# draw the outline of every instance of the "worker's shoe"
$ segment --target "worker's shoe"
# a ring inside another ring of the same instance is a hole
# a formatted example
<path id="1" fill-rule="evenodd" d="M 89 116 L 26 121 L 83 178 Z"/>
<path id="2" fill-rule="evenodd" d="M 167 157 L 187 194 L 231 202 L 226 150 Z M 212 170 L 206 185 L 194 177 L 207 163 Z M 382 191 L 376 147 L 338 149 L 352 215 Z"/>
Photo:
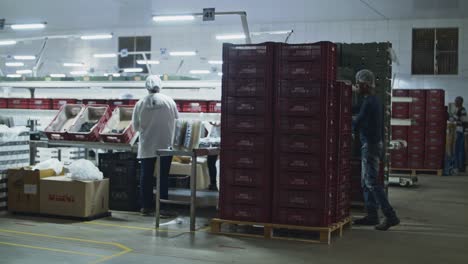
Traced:
<path id="1" fill-rule="evenodd" d="M 150 216 L 154 215 L 154 211 L 152 209 L 146 208 L 141 208 L 140 213 L 143 216 Z"/>
<path id="2" fill-rule="evenodd" d="M 380 222 L 379 221 L 378 216 L 370 216 L 368 215 L 364 217 L 353 221 L 353 225 L 372 226 L 379 225 Z"/>
<path id="3" fill-rule="evenodd" d="M 394 216 L 395 217 L 389 217 L 391 218 L 386 217 L 384 221 L 380 224 L 376 225 L 375 228 L 376 230 L 385 231 L 389 229 L 389 228 L 397 225 L 400 224 L 400 221 L 398 217 Z"/>

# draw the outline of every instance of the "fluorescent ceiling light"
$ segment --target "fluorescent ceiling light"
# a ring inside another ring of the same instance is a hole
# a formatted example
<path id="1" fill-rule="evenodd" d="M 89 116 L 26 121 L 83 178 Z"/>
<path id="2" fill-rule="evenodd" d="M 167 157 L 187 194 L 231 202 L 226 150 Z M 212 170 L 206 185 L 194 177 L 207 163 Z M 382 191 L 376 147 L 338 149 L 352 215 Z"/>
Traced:
<path id="1" fill-rule="evenodd" d="M 0 46 L 15 45 L 17 42 L 13 40 L 0 40 Z"/>
<path id="2" fill-rule="evenodd" d="M 172 52 L 169 52 L 169 55 L 172 56 L 195 56 L 196 54 L 196 52 L 194 51 L 176 51 Z"/>
<path id="3" fill-rule="evenodd" d="M 66 67 L 80 67 L 84 66 L 84 63 L 64 63 L 63 66 Z"/>
<path id="4" fill-rule="evenodd" d="M 70 74 L 73 75 L 85 75 L 89 73 L 86 71 L 71 71 Z"/>
<path id="5" fill-rule="evenodd" d="M 18 70 L 17 69 L 16 74 L 31 74 L 32 72 L 32 70 Z"/>
<path id="6" fill-rule="evenodd" d="M 12 57 L 16 60 L 35 60 L 36 58 L 36 56 L 24 55 L 16 55 L 18 56 L 14 56 Z"/>
<path id="7" fill-rule="evenodd" d="M 143 69 L 141 68 L 127 68 L 123 69 L 124 72 L 129 73 L 136 73 L 143 72 Z"/>
<path id="8" fill-rule="evenodd" d="M 189 70 L 190 74 L 208 74 L 211 72 L 208 70 L 190 70 L 190 72 Z"/>
<path id="9" fill-rule="evenodd" d="M 263 35 L 267 34 L 272 35 L 279 35 L 288 34 L 292 32 L 292 30 L 280 30 L 276 31 L 267 31 L 255 32 L 251 32 L 251 35 Z"/>
<path id="10" fill-rule="evenodd" d="M 33 24 L 15 24 L 11 25 L 11 28 L 14 30 L 21 30 L 38 29 L 42 29 L 46 27 L 45 23 L 37 23 Z"/>
<path id="11" fill-rule="evenodd" d="M 23 77 L 19 74 L 7 74 L 7 77 L 10 78 L 18 78 Z"/>
<path id="12" fill-rule="evenodd" d="M 20 67 L 24 66 L 24 63 L 22 62 L 7 62 L 6 61 L 5 66 L 10 67 Z"/>
<path id="13" fill-rule="evenodd" d="M 81 39 L 84 40 L 89 40 L 106 39 L 110 39 L 114 36 L 111 34 L 100 34 L 96 35 L 85 35 L 81 36 Z"/>
<path id="14" fill-rule="evenodd" d="M 160 61 L 156 60 L 146 60 L 148 61 L 142 60 L 137 60 L 136 63 L 140 65 L 146 65 L 146 63 L 151 65 L 160 64 Z"/>
<path id="15" fill-rule="evenodd" d="M 49 76 L 53 78 L 63 78 L 67 76 L 64 74 L 50 74 Z"/>
<path id="16" fill-rule="evenodd" d="M 222 72 L 218 72 L 217 75 L 219 76 L 223 76 L 223 73 Z"/>
<path id="17" fill-rule="evenodd" d="M 111 76 L 115 77 L 119 77 L 122 75 L 119 73 L 105 73 L 104 76 L 107 77 Z"/>
<path id="18" fill-rule="evenodd" d="M 244 39 L 247 37 L 243 34 L 230 34 L 228 35 L 217 35 L 216 38 L 218 40 L 231 40 L 240 39 Z"/>
<path id="19" fill-rule="evenodd" d="M 110 53 L 106 54 L 94 54 L 93 56 L 96 58 L 113 58 L 117 57 L 117 54 L 113 53 Z"/>
<path id="20" fill-rule="evenodd" d="M 223 64 L 223 61 L 215 60 L 209 60 L 208 63 L 211 64 L 215 65 L 219 65 Z"/>
<path id="21" fill-rule="evenodd" d="M 195 16 L 191 15 L 156 15 L 158 16 L 153 16 L 153 21 L 158 22 L 166 22 L 183 21 L 190 21 L 195 19 Z"/>

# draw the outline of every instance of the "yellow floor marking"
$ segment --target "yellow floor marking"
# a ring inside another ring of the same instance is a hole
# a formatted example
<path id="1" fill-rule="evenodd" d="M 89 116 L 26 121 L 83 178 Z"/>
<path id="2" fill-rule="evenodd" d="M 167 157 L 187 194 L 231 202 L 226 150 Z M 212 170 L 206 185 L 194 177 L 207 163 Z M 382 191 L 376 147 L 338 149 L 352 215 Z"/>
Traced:
<path id="1" fill-rule="evenodd" d="M 71 254 L 87 256 L 96 257 L 105 257 L 107 256 L 103 255 L 88 253 L 75 251 L 56 249 L 55 248 L 43 247 L 33 246 L 24 244 L 20 244 L 5 242 L 1 242 L 0 240 L 0 245 L 4 245 L 20 247 L 28 248 L 33 249 L 49 251 L 64 253 Z"/>
<path id="2" fill-rule="evenodd" d="M 132 251 L 132 249 L 125 246 L 119 243 L 99 241 L 86 239 L 67 237 L 49 235 L 37 233 L 26 232 L 18 231 L 14 230 L 0 229 L 0 232 L 7 233 L 25 235 L 32 236 L 49 238 L 63 240 L 72 241 L 76 241 L 80 242 L 97 244 L 114 246 L 122 250 L 121 252 L 109 256 L 105 256 L 102 258 L 92 263 L 98 263 L 126 254 Z"/>

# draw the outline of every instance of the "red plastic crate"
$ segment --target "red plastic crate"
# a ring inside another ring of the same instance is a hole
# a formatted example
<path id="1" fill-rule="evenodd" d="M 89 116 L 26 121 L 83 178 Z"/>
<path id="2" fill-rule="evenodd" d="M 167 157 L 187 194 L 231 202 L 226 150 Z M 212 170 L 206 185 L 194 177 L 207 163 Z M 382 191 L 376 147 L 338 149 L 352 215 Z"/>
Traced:
<path id="1" fill-rule="evenodd" d="M 136 105 L 139 100 L 137 99 L 129 99 L 128 102 L 129 105 L 132 106 Z"/>
<path id="2" fill-rule="evenodd" d="M 4 98 L 0 98 L 0 108 L 8 108 L 8 99 Z"/>
<path id="3" fill-rule="evenodd" d="M 292 171 L 309 171 L 313 172 L 321 168 L 321 158 L 314 155 L 310 155 L 304 154 L 301 155 L 297 154 L 288 154 L 286 155 L 282 155 L 279 161 L 280 168 L 283 170 Z"/>
<path id="4" fill-rule="evenodd" d="M 278 195 L 278 204 L 280 207 L 295 208 L 313 209 L 326 208 L 329 199 L 333 199 L 333 192 L 329 192 L 326 188 L 320 187 L 314 190 L 304 190 L 290 189 L 280 188 L 279 192 L 275 194 Z"/>
<path id="5" fill-rule="evenodd" d="M 407 160 L 408 158 L 408 151 L 405 149 L 401 150 L 392 150 L 391 153 L 391 159 L 394 160 Z"/>
<path id="6" fill-rule="evenodd" d="M 208 107 L 209 107 L 208 112 L 211 113 L 221 113 L 221 102 L 217 101 L 210 101 Z"/>
<path id="7" fill-rule="evenodd" d="M 33 98 L 34 99 L 29 99 L 29 109 L 39 109 L 48 110 L 52 109 L 52 101 L 51 99 L 47 99 Z"/>
<path id="8" fill-rule="evenodd" d="M 75 99 L 63 98 L 59 98 L 61 99 L 52 99 L 52 109 L 58 110 L 59 109 L 64 105 L 67 104 L 76 104 L 77 102 L 77 100 Z"/>
<path id="9" fill-rule="evenodd" d="M 429 145 L 425 146 L 426 153 L 432 153 L 440 155 L 445 155 L 445 147 L 441 145 Z"/>
<path id="10" fill-rule="evenodd" d="M 424 141 L 423 143 L 417 144 L 415 144 L 409 143 L 407 149 L 409 154 L 410 153 L 424 153 L 425 149 Z"/>
<path id="11" fill-rule="evenodd" d="M 424 144 L 425 140 L 425 129 L 422 127 L 417 127 L 411 126 L 413 127 L 408 128 L 408 143 L 417 145 L 420 144 Z"/>
<path id="12" fill-rule="evenodd" d="M 85 105 L 79 104 L 64 104 L 60 109 L 57 114 L 51 122 L 44 131 L 50 140 L 64 140 L 68 139 L 68 131 L 74 123 L 76 118 L 81 114 L 85 107 Z"/>
<path id="13" fill-rule="evenodd" d="M 108 105 L 87 105 L 68 132 L 66 137 L 70 140 L 83 141 L 99 141 L 99 133 L 101 132 L 112 113 Z M 94 119 L 95 116 L 98 119 L 97 123 L 90 131 L 86 132 L 78 132 L 83 122 L 92 117 Z"/>
<path id="14" fill-rule="evenodd" d="M 392 103 L 392 117 L 395 118 L 407 119 L 409 116 L 409 108 L 410 108 L 408 103 Z"/>
<path id="15" fill-rule="evenodd" d="M 407 158 L 406 160 L 393 159 L 392 157 L 391 162 L 391 167 L 394 168 L 406 168 L 404 169 L 408 168 L 408 162 Z"/>
<path id="16" fill-rule="evenodd" d="M 268 113 L 271 113 L 271 104 L 269 104 L 265 101 L 257 98 L 230 97 L 229 97 L 223 102 L 226 104 L 226 108 L 228 112 L 228 114 L 233 115 L 255 115 L 262 116 Z"/>
<path id="17" fill-rule="evenodd" d="M 320 154 L 321 142 L 320 138 L 314 138 L 309 136 L 301 135 L 280 135 L 279 138 L 280 151 L 288 153 L 311 153 Z"/>
<path id="18" fill-rule="evenodd" d="M 224 150 L 235 150 L 239 151 L 260 152 L 264 152 L 271 151 L 272 141 L 272 136 L 270 135 L 261 134 L 233 133 L 222 133 L 221 148 Z"/>
<path id="19" fill-rule="evenodd" d="M 407 140 L 408 138 L 408 127 L 404 126 L 392 126 L 392 139 L 397 140 L 395 139 Z"/>
<path id="20" fill-rule="evenodd" d="M 280 171 L 276 171 L 275 174 L 276 179 L 276 184 L 284 188 L 295 189 L 315 189 L 322 186 L 326 182 L 324 178 L 322 173 L 318 170 L 311 172 L 300 172 Z"/>
<path id="21" fill-rule="evenodd" d="M 266 78 L 272 75 L 271 69 L 271 65 L 266 63 L 260 63 L 252 61 L 253 62 L 244 61 L 234 63 L 230 63 L 228 66 L 228 71 L 229 77 L 234 79 L 239 78 L 244 78 L 255 79 Z"/>
<path id="22" fill-rule="evenodd" d="M 83 104 L 88 105 L 106 105 L 108 104 L 108 100 L 104 99 L 83 99 L 82 102 Z"/>
<path id="23" fill-rule="evenodd" d="M 136 133 L 133 128 L 132 123 L 132 116 L 134 108 L 133 106 L 116 106 L 109 119 L 105 126 L 104 126 L 102 131 L 100 131 L 99 135 L 103 142 L 117 143 L 128 143 L 132 140 Z M 126 128 L 122 132 L 116 133 L 111 133 L 112 128 L 107 126 L 115 121 L 113 119 L 120 120 L 130 121 Z"/>
<path id="24" fill-rule="evenodd" d="M 259 61 L 268 60 L 272 59 L 272 57 L 275 45 L 274 43 L 269 43 L 241 45 L 236 45 L 225 43 L 223 46 L 223 57 L 224 63 L 240 60 L 243 61 Z"/>
<path id="25" fill-rule="evenodd" d="M 272 121 L 268 118 L 264 117 L 250 116 L 240 116 L 228 115 L 222 117 L 222 120 L 225 120 L 226 127 L 225 129 L 223 125 L 222 131 L 238 132 L 243 133 L 261 133 L 266 132 L 271 130 L 272 125 Z"/>
<path id="26" fill-rule="evenodd" d="M 425 121 L 426 126 L 429 127 L 439 127 L 445 129 L 447 125 L 447 119 L 440 118 L 438 119 L 430 119 Z"/>
<path id="27" fill-rule="evenodd" d="M 441 89 L 432 89 L 426 91 L 426 101 L 427 105 L 435 105 L 442 106 L 442 108 L 445 104 L 445 91 Z"/>
<path id="28" fill-rule="evenodd" d="M 271 208 L 264 205 L 256 205 L 234 204 L 230 204 L 222 202 L 220 204 L 220 216 L 222 219 L 237 220 L 242 221 L 255 222 L 266 223 L 271 221 Z"/>
<path id="29" fill-rule="evenodd" d="M 251 97 L 262 97 L 266 96 L 270 93 L 267 80 L 262 78 L 257 79 L 230 79 L 227 81 L 227 85 L 223 85 L 223 90 L 225 90 L 228 96 Z"/>
<path id="30" fill-rule="evenodd" d="M 445 146 L 445 139 L 446 139 L 444 134 L 434 134 L 432 135 L 427 135 L 426 138 L 426 145 L 429 146 L 429 145 L 434 146 Z"/>
<path id="31" fill-rule="evenodd" d="M 201 112 L 205 113 L 208 112 L 208 102 L 204 101 L 181 101 L 181 105 L 182 111 L 180 112 L 184 112 L 197 113 Z"/>
<path id="32" fill-rule="evenodd" d="M 107 101 L 107 103 L 111 109 L 112 110 L 119 106 L 129 106 L 129 100 L 121 99 L 123 100 L 117 99 L 111 99 Z"/>
<path id="33" fill-rule="evenodd" d="M 426 90 L 422 89 L 410 89 L 408 93 L 408 96 L 412 98 L 417 98 L 422 99 L 419 101 L 424 101 L 425 103 L 426 94 Z"/>
<path id="34" fill-rule="evenodd" d="M 319 136 L 321 132 L 321 123 L 319 119 L 313 118 L 301 118 L 284 116 L 279 118 L 278 127 L 279 125 L 280 132 L 290 134 L 304 134 L 314 136 Z"/>
<path id="35" fill-rule="evenodd" d="M 232 185 L 239 186 L 248 186 L 252 187 L 259 186 L 266 186 L 269 181 L 267 179 L 271 173 L 266 168 L 254 169 L 231 169 L 227 168 L 225 169 L 223 165 L 223 170 L 221 171 L 222 177 L 222 181 L 221 179 L 222 184 L 226 184 L 230 186 Z"/>
<path id="36" fill-rule="evenodd" d="M 8 101 L 8 108 L 13 109 L 29 109 L 29 103 L 30 99 L 22 98 L 9 98 Z"/>
<path id="37" fill-rule="evenodd" d="M 409 95 L 409 90 L 405 89 L 393 89 L 392 92 L 393 96 L 398 97 L 408 97 Z"/>
<path id="38" fill-rule="evenodd" d="M 429 121 L 436 121 L 440 123 L 446 122 L 448 118 L 447 112 L 445 110 L 443 111 L 435 111 L 427 112 L 426 115 L 426 122 Z"/>
<path id="39" fill-rule="evenodd" d="M 283 62 L 280 68 L 280 78 L 288 80 L 325 80 L 330 79 L 332 81 L 331 74 L 323 64 L 315 62 L 303 61 L 305 62 Z"/>
<path id="40" fill-rule="evenodd" d="M 279 112 L 281 115 L 296 116 L 313 116 L 320 119 L 321 107 L 320 101 L 299 99 L 280 99 L 279 104 Z"/>
<path id="41" fill-rule="evenodd" d="M 264 194 L 269 192 L 269 186 L 259 187 L 248 187 L 230 186 L 224 189 L 224 202 L 231 204 L 244 204 L 257 205 L 261 205 L 265 206 L 271 203 L 270 197 L 269 197 Z"/>
<path id="42" fill-rule="evenodd" d="M 439 113 L 442 112 L 446 113 L 446 110 L 444 105 L 427 104 L 426 107 L 426 112 L 428 113 L 435 112 Z"/>
<path id="43" fill-rule="evenodd" d="M 237 151 L 223 151 L 221 156 L 225 156 L 222 159 L 222 166 L 226 166 L 223 168 L 238 169 L 262 169 L 268 166 L 270 160 L 269 153 L 257 153 Z"/>
<path id="44" fill-rule="evenodd" d="M 321 91 L 324 89 L 321 87 L 329 85 L 325 82 L 310 81 L 306 81 L 298 80 L 300 81 L 292 80 L 281 80 L 279 87 L 280 93 L 280 97 L 285 98 L 321 98 Z"/>
<path id="45" fill-rule="evenodd" d="M 281 45 L 281 60 L 304 61 L 321 61 L 329 59 L 334 57 L 336 52 L 336 44 L 329 42 L 322 41 L 324 42 L 319 42 L 307 44 L 285 44 Z"/>
<path id="46" fill-rule="evenodd" d="M 283 224 L 303 226 L 329 226 L 333 220 L 330 212 L 326 209 L 307 210 L 301 209 L 287 208 L 278 208 L 273 208 L 273 223 Z"/>
<path id="47" fill-rule="evenodd" d="M 426 159 L 424 162 L 424 168 L 427 169 L 443 169 L 444 158 L 442 157 L 438 159 Z"/>

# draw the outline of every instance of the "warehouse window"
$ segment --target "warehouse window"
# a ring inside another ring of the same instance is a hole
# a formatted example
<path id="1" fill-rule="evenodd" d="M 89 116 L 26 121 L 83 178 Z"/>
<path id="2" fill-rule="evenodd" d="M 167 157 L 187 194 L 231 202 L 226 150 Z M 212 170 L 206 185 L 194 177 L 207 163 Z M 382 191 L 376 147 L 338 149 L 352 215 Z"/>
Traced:
<path id="1" fill-rule="evenodd" d="M 412 60 L 412 74 L 428 74 L 432 75 L 443 74 L 458 74 L 458 28 L 444 28 L 426 29 L 413 29 Z"/>
<path id="2" fill-rule="evenodd" d="M 151 36 L 138 36 L 136 37 L 119 37 L 118 47 L 119 51 L 126 48 L 129 52 L 142 51 L 151 51 Z M 135 62 L 138 60 L 142 60 L 143 59 L 141 55 L 129 55 L 126 57 L 119 57 L 118 64 L 119 68 L 135 68 L 139 67 L 143 68 L 143 72 L 146 73 L 148 72 L 146 67 L 143 65 L 139 65 Z M 147 58 L 150 59 L 152 55 L 146 54 Z"/>

